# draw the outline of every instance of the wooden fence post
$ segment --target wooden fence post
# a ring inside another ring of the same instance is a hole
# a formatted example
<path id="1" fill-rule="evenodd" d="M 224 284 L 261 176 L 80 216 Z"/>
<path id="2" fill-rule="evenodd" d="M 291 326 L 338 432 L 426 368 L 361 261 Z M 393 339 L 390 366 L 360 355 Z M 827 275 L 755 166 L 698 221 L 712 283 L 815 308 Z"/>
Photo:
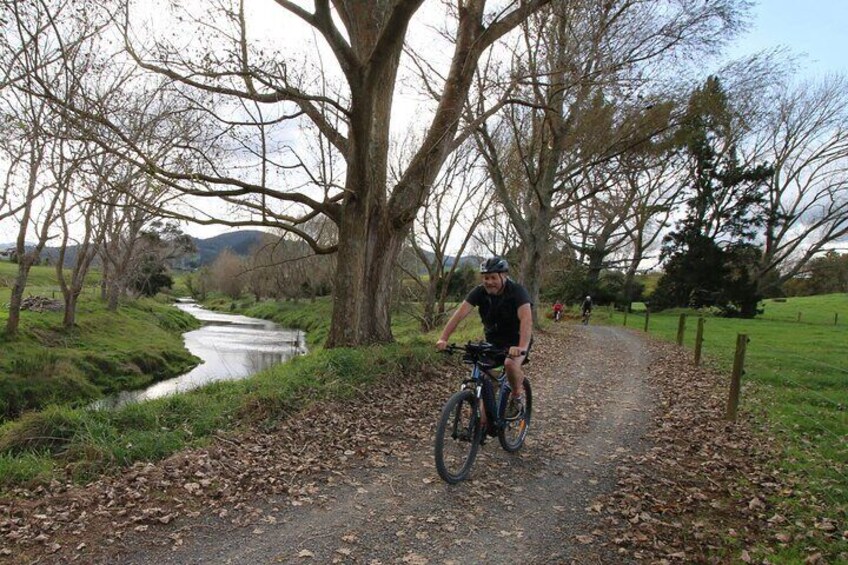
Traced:
<path id="1" fill-rule="evenodd" d="M 705 320 L 703 317 L 699 317 L 698 321 L 695 345 L 694 362 L 697 367 L 700 363 L 702 351 L 703 337 L 704 326 Z"/>
<path id="2" fill-rule="evenodd" d="M 623 325 L 626 327 L 627 325 L 628 312 L 625 308 L 624 315 Z"/>
<path id="3" fill-rule="evenodd" d="M 649 324 L 649 311 L 646 307 L 645 315 L 644 332 L 648 332 Z"/>
<path id="4" fill-rule="evenodd" d="M 680 314 L 678 326 L 677 337 L 677 344 L 682 347 L 685 332 L 686 318 L 686 314 Z"/>
<path id="5" fill-rule="evenodd" d="M 730 392 L 728 400 L 726 420 L 736 421 L 736 419 L 741 383 L 741 378 L 744 373 L 744 361 L 748 339 L 747 334 L 738 334 L 731 381 Z"/>

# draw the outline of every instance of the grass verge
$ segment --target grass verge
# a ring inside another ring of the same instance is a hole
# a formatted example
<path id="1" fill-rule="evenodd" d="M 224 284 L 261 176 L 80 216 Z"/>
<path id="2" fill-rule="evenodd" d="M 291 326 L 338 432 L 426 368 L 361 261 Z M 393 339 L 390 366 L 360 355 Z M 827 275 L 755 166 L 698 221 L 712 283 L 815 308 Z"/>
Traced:
<path id="1" fill-rule="evenodd" d="M 81 302 L 76 326 L 69 330 L 62 327 L 62 314 L 55 312 L 24 312 L 19 334 L 13 338 L 0 337 L 0 348 L 4 349 L 0 361 L 0 420 L 16 418 L 27 411 L 41 409 L 52 404 L 83 405 L 110 393 L 138 388 L 181 374 L 197 364 L 198 360 L 184 348 L 179 334 L 200 325 L 194 318 L 171 307 L 149 300 L 139 300 L 121 306 L 117 312 L 109 312 L 96 298 Z M 0 312 L 0 325 L 6 320 Z"/>
<path id="2" fill-rule="evenodd" d="M 710 364 L 730 377 L 737 333 L 749 336 L 739 411 L 741 417 L 749 417 L 778 438 L 782 455 L 774 464 L 776 472 L 796 488 L 771 502 L 788 516 L 796 529 L 792 539 L 765 542 L 751 553 L 756 557 L 766 558 L 772 563 L 796 563 L 799 555 L 808 555 L 810 546 L 821 552 L 825 562 L 836 562 L 848 552 L 844 521 L 848 510 L 848 395 L 848 295 L 838 294 L 764 301 L 764 314 L 752 320 L 706 317 L 703 352 Z M 650 314 L 648 332 L 668 341 L 676 340 L 680 312 Z M 688 312 L 684 345 L 693 350 L 698 312 Z M 641 313 L 628 315 L 628 325 L 640 330 L 644 328 L 645 316 Z M 619 325 L 623 323 L 623 313 L 614 313 L 610 319 L 606 315 L 596 317 Z"/>
<path id="3" fill-rule="evenodd" d="M 232 429 L 248 423 L 259 424 L 275 422 L 286 418 L 311 402 L 324 399 L 345 399 L 364 386 L 378 386 L 381 379 L 388 376 L 424 370 L 439 362 L 431 346 L 416 344 L 350 349 L 319 350 L 272 368 L 244 381 L 220 382 L 187 393 L 130 405 L 118 409 L 97 411 L 88 409 L 57 406 L 29 414 L 17 421 L 8 423 L 0 429 L 0 483 L 3 488 L 45 482 L 68 471 L 74 480 L 83 481 L 141 460 L 157 460 L 186 447 L 202 445 L 219 430 Z"/>

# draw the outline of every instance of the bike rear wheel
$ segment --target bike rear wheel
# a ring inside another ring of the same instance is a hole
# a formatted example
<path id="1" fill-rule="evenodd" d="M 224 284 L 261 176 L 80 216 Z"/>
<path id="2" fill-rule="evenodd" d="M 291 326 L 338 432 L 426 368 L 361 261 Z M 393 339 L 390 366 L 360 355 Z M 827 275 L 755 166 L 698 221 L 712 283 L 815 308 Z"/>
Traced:
<path id="1" fill-rule="evenodd" d="M 516 418 L 512 419 L 505 419 L 506 406 L 509 400 L 510 391 L 506 388 L 503 389 L 499 405 L 499 419 L 504 423 L 503 427 L 499 430 L 499 440 L 503 449 L 509 452 L 515 452 L 521 448 L 525 440 L 529 427 L 532 414 L 532 391 L 530 381 L 525 376 L 523 383 L 525 404 L 523 413 Z"/>
<path id="2" fill-rule="evenodd" d="M 455 484 L 467 478 L 477 453 L 482 433 L 479 414 L 477 408 L 477 398 L 471 390 L 463 390 L 453 395 L 444 406 L 436 431 L 435 442 L 435 461 L 437 470 L 441 478 L 449 484 Z"/>

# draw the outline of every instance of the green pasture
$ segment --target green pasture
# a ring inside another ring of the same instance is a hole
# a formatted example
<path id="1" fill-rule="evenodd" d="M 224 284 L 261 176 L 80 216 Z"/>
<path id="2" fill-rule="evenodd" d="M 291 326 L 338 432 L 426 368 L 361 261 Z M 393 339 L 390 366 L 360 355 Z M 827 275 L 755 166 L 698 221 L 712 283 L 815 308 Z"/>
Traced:
<path id="1" fill-rule="evenodd" d="M 790 475 L 806 486 L 816 503 L 808 499 L 785 498 L 798 511 L 804 534 L 814 532 L 815 536 L 784 547 L 775 546 L 768 558 L 772 563 L 800 563 L 808 553 L 802 547 L 811 544 L 832 558 L 848 551 L 848 541 L 840 537 L 848 514 L 848 350 L 848 294 L 789 298 L 784 301 L 767 300 L 762 303 L 763 314 L 752 320 L 705 317 L 703 351 L 706 361 L 728 376 L 728 387 L 738 334 L 746 334 L 748 339 L 739 414 L 763 420 L 781 441 L 782 457 L 776 463 L 779 473 Z M 684 346 L 693 351 L 699 312 L 651 313 L 649 319 L 649 333 L 669 341 L 676 341 L 680 313 L 687 313 Z M 598 309 L 595 317 L 599 323 L 624 324 L 624 313 Z M 840 530 L 832 537 L 814 527 L 825 518 L 835 520 Z M 645 315 L 643 311 L 627 315 L 627 325 L 640 331 L 644 329 Z"/>

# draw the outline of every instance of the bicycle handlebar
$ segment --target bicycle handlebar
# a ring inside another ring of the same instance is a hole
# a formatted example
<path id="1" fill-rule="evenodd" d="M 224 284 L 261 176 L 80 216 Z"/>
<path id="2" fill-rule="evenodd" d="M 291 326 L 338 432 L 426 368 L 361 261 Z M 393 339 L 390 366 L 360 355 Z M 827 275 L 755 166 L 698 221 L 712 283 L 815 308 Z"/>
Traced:
<path id="1" fill-rule="evenodd" d="M 509 351 L 510 348 L 501 348 L 485 342 L 468 342 L 464 345 L 456 344 L 450 344 L 441 352 L 447 354 L 452 354 L 458 351 L 475 354 L 483 354 L 487 353 L 492 354 L 503 354 L 510 358 Z M 520 355 L 527 355 L 527 350 L 521 350 Z"/>

